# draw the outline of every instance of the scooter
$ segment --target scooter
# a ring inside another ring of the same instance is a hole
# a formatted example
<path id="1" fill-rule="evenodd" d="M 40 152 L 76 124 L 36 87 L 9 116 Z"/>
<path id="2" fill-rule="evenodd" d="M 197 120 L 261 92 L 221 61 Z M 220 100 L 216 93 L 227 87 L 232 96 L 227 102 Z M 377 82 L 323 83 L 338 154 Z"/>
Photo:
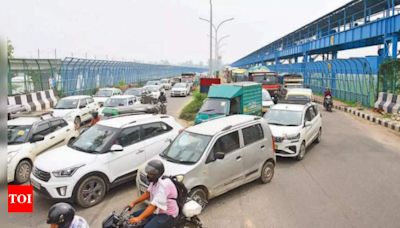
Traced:
<path id="1" fill-rule="evenodd" d="M 169 227 L 174 228 L 186 228 L 184 227 L 193 228 L 203 228 L 202 224 L 199 218 L 197 217 L 201 212 L 202 207 L 194 200 L 188 200 L 185 204 L 181 213 L 173 220 Z M 141 223 L 133 224 L 129 223 L 129 220 L 132 216 L 130 212 L 130 208 L 126 206 L 120 214 L 116 214 L 115 211 L 108 217 L 103 221 L 102 226 L 104 228 L 143 228 L 145 224 Z"/>
<path id="2" fill-rule="evenodd" d="M 324 99 L 324 106 L 327 111 L 331 112 L 332 110 L 333 105 L 333 101 L 331 96 L 326 96 Z"/>

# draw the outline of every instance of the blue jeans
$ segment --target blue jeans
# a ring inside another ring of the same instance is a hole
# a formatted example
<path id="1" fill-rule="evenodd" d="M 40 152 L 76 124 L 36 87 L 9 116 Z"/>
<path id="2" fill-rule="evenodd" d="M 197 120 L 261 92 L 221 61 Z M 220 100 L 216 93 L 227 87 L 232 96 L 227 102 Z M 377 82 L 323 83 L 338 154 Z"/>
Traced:
<path id="1" fill-rule="evenodd" d="M 169 227 L 173 220 L 173 217 L 169 215 L 165 214 L 154 214 L 143 220 L 144 226 L 144 228 L 162 228 Z M 136 217 L 143 213 L 144 209 L 132 213 L 132 216 Z"/>

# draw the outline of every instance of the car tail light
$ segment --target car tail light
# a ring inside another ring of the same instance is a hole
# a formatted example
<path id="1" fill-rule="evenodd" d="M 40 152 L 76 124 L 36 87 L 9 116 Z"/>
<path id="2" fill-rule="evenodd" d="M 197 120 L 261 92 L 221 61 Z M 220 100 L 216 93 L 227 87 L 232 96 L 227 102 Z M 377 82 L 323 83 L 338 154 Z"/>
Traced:
<path id="1" fill-rule="evenodd" d="M 274 137 L 272 135 L 272 146 L 274 153 L 276 149 L 275 141 Z"/>

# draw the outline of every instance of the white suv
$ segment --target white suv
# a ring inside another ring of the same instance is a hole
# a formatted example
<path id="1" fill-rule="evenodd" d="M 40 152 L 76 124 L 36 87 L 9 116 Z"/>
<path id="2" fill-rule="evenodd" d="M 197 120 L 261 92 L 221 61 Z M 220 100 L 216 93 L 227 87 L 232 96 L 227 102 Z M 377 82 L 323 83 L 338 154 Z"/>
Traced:
<path id="1" fill-rule="evenodd" d="M 81 95 L 76 96 L 71 96 L 60 99 L 57 104 L 53 110 L 53 116 L 58 117 L 63 117 L 70 121 L 74 121 L 74 122 L 79 129 L 81 123 L 91 120 L 92 118 L 91 112 L 98 110 L 98 105 L 91 96 Z"/>
<path id="2" fill-rule="evenodd" d="M 72 122 L 68 122 L 61 118 L 52 118 L 44 119 L 40 116 L 27 116 L 23 117 L 20 117 L 7 121 L 8 135 L 8 143 L 7 150 L 8 154 L 7 163 L 8 182 L 13 182 L 20 184 L 29 180 L 29 176 L 31 171 L 33 162 L 38 154 L 39 154 L 50 148 L 67 143 L 79 135 Z"/>
<path id="3" fill-rule="evenodd" d="M 82 207 L 90 207 L 102 201 L 106 193 L 110 188 L 122 183 L 133 181 L 139 166 L 150 158 L 166 149 L 183 128 L 172 116 L 146 114 L 115 117 L 100 121 L 83 133 L 71 144 L 51 151 L 36 159 L 31 176 L 31 182 L 36 192 L 42 193 L 46 196 L 55 199 L 72 200 Z"/>
<path id="4" fill-rule="evenodd" d="M 317 107 L 316 104 L 308 103 L 304 105 L 298 104 L 279 104 L 275 105 L 265 114 L 264 118 L 266 118 L 268 122 L 276 143 L 276 155 L 283 157 L 294 157 L 301 161 L 304 157 L 306 152 L 306 148 L 314 142 L 320 143 L 322 131 L 322 119 Z"/>

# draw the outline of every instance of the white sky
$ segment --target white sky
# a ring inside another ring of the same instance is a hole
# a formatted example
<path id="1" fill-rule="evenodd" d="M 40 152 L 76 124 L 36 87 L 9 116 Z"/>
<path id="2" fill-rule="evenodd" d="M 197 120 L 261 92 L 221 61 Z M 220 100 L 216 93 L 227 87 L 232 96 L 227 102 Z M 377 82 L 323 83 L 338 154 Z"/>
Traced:
<path id="1" fill-rule="evenodd" d="M 88 58 L 123 60 L 155 61 L 166 60 L 175 64 L 191 60 L 195 63 L 202 62 L 206 63 L 209 56 L 209 40 L 207 36 L 209 29 L 207 22 L 199 20 L 199 17 L 209 18 L 209 0 L 29 0 L 0 0 L 0 33 L 11 40 L 15 48 L 15 57 L 36 58 L 38 48 L 42 58 L 54 58 L 54 49 L 57 49 L 57 57 L 61 58 L 66 56 L 85 57 L 86 52 Z M 349 0 L 213 0 L 214 20 L 218 22 L 234 16 L 235 20 L 226 24 L 220 29 L 219 36 L 230 35 L 224 42 L 221 52 L 224 62 L 232 62 L 313 20 L 349 2 Z"/>

